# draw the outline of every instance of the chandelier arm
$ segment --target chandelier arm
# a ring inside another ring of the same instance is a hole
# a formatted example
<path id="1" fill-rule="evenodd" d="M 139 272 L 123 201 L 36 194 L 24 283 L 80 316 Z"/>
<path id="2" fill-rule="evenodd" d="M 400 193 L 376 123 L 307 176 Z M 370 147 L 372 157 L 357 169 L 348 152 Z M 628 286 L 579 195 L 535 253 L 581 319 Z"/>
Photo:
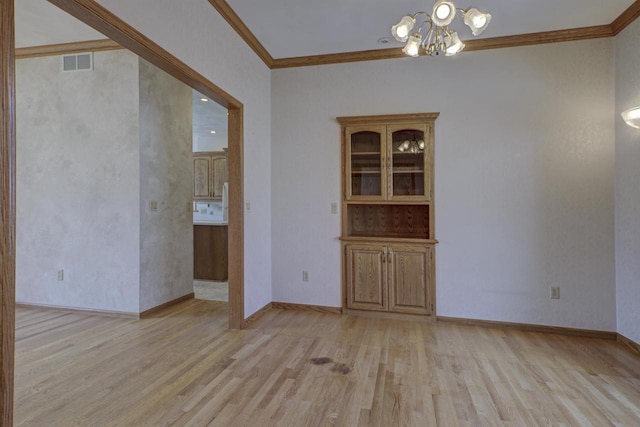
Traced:
<path id="1" fill-rule="evenodd" d="M 415 14 L 411 15 L 410 16 L 414 19 L 419 15 L 424 15 L 430 19 L 431 19 L 431 16 L 426 12 L 420 11 L 422 12 L 416 12 Z"/>
<path id="2" fill-rule="evenodd" d="M 423 49 L 427 50 L 428 45 L 430 45 L 434 34 L 434 26 L 431 24 L 429 29 L 424 38 L 422 42 L 422 45 Z"/>
<path id="3" fill-rule="evenodd" d="M 417 32 L 421 33 L 424 26 L 424 25 L 428 23 L 429 25 L 429 30 L 430 32 L 433 27 L 434 26 L 430 16 L 428 15 L 426 16 L 430 19 L 424 21 L 420 26 L 416 32 Z"/>

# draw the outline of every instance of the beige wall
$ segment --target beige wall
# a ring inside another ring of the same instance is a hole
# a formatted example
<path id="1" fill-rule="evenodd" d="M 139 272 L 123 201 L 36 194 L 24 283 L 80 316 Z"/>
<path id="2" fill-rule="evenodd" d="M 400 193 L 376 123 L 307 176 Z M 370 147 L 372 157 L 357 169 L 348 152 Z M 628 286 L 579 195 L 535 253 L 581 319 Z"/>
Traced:
<path id="1" fill-rule="evenodd" d="M 125 51 L 94 53 L 94 72 L 61 72 L 61 57 L 57 56 L 20 60 L 16 61 L 17 95 L 17 259 L 16 298 L 18 302 L 129 312 L 137 312 L 139 308 L 139 200 L 138 57 Z M 64 269 L 64 281 L 57 281 L 57 272 Z"/>
<path id="2" fill-rule="evenodd" d="M 18 164 L 17 274 L 16 295 L 18 302 L 78 308 L 138 313 L 192 292 L 193 264 L 191 198 L 192 187 L 191 136 L 191 89 L 126 50 L 94 53 L 94 71 L 61 73 L 60 56 L 17 60 Z M 150 200 L 158 201 L 158 211 L 150 212 Z M 57 281 L 57 270 L 64 270 L 64 281 Z"/>
<path id="3" fill-rule="evenodd" d="M 144 60 L 140 59 L 139 71 L 140 125 L 140 312 L 193 292 L 193 216 L 191 208 L 193 178 L 192 165 L 192 89 Z M 150 201 L 158 202 L 157 211 L 150 211 Z"/>

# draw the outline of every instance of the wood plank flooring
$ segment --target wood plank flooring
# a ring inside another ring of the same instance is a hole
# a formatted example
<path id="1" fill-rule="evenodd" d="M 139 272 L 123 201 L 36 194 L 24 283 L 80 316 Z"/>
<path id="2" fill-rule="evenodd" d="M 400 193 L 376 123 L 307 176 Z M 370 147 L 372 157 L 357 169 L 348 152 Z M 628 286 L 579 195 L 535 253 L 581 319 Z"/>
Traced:
<path id="1" fill-rule="evenodd" d="M 577 426 L 640 425 L 640 358 L 613 341 L 439 323 L 434 324 L 272 309 L 246 331 L 227 331 L 226 303 L 190 299 L 145 320 L 128 320 L 29 308 L 17 309 L 15 420 L 16 426 L 328 426 L 498 426 L 573 425 Z"/>

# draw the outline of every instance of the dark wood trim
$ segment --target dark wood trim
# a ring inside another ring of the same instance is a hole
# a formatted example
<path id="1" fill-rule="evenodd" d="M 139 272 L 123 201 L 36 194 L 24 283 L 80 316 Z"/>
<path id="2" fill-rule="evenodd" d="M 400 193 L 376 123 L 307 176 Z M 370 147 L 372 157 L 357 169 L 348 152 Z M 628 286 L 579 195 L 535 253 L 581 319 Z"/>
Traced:
<path id="1" fill-rule="evenodd" d="M 272 57 L 269 53 L 250 30 L 239 17 L 236 13 L 225 0 L 209 0 L 210 3 L 227 22 L 268 67 L 271 68 L 274 61 Z"/>
<path id="2" fill-rule="evenodd" d="M 47 0 L 86 24 L 99 31 L 120 45 L 136 54 L 214 101 L 227 108 L 240 108 L 242 104 L 236 99 L 194 70 L 138 31 L 113 14 L 93 0 Z"/>
<path id="3" fill-rule="evenodd" d="M 623 335 L 618 333 L 617 336 L 617 341 L 623 345 L 635 354 L 640 356 L 640 344 L 628 338 Z"/>
<path id="4" fill-rule="evenodd" d="M 313 305 L 291 303 L 277 302 L 272 302 L 270 306 L 274 309 L 291 310 L 306 311 L 310 311 L 322 313 L 337 314 L 342 314 L 342 307 L 333 307 Z"/>
<path id="5" fill-rule="evenodd" d="M 243 328 L 246 328 L 257 321 L 259 319 L 265 315 L 266 313 L 272 309 L 272 303 L 270 302 L 260 309 L 253 314 L 246 318 L 243 322 Z"/>
<path id="6" fill-rule="evenodd" d="M 615 332 L 592 330 L 541 325 L 496 321 L 481 320 L 473 319 L 460 318 L 437 316 L 437 322 L 452 323 L 462 325 L 481 327 L 488 327 L 508 329 L 516 329 L 521 331 L 558 334 L 600 339 L 617 340 L 617 333 Z"/>
<path id="7" fill-rule="evenodd" d="M 614 36 L 618 34 L 634 21 L 640 16 L 640 0 L 637 0 L 628 8 L 617 18 L 611 23 L 611 28 Z"/>
<path id="8" fill-rule="evenodd" d="M 124 48 L 115 42 L 109 39 L 104 39 L 102 40 L 98 40 L 79 42 L 47 45 L 19 48 L 15 49 L 15 55 L 16 59 L 23 59 L 37 57 L 63 55 L 91 51 L 91 52 L 124 49 Z"/>
<path id="9" fill-rule="evenodd" d="M 271 69 L 291 68 L 309 66 L 323 65 L 365 61 L 389 59 L 410 59 L 402 51 L 401 47 L 390 48 L 329 54 L 294 57 L 274 59 Z"/>
<path id="10" fill-rule="evenodd" d="M 244 317 L 244 242 L 243 191 L 244 187 L 243 174 L 243 134 L 244 130 L 243 117 L 243 104 L 171 54 L 93 0 L 48 0 L 53 4 L 90 26 L 131 51 L 229 110 L 228 142 L 229 192 L 229 260 L 230 264 L 229 275 L 229 328 L 241 328 Z"/>
<path id="11" fill-rule="evenodd" d="M 229 328 L 234 329 L 242 329 L 244 319 L 244 166 L 244 148 L 243 131 L 244 127 L 243 116 L 243 107 L 236 109 L 229 109 L 228 124 L 228 175 L 229 183 L 228 194 L 229 198 L 228 233 L 228 249 L 229 299 Z"/>
<path id="12" fill-rule="evenodd" d="M 192 291 L 191 293 L 185 295 L 177 298 L 144 311 L 140 313 L 138 317 L 141 319 L 148 318 L 162 311 L 167 308 L 187 300 L 193 299 L 195 295 Z"/>
<path id="13" fill-rule="evenodd" d="M 470 39 L 464 40 L 466 45 L 464 52 L 504 48 L 563 42 L 612 37 L 613 35 L 610 25 L 596 26 L 535 33 L 481 39 Z"/>
<path id="14" fill-rule="evenodd" d="M 609 37 L 614 36 L 610 25 L 597 26 L 563 30 L 490 38 L 464 40 L 466 46 L 464 52 L 541 44 Z M 310 56 L 274 59 L 272 69 L 334 64 L 389 59 L 410 58 L 402 53 L 402 47 L 391 48 Z"/>
<path id="15" fill-rule="evenodd" d="M 34 308 L 46 310 L 51 310 L 61 312 L 66 312 L 76 314 L 96 315 L 100 316 L 113 317 L 138 320 L 140 317 L 139 313 L 102 310 L 83 309 L 72 307 L 26 303 L 16 302 L 16 308 Z"/>
<path id="16" fill-rule="evenodd" d="M 2 112 L 0 124 L 0 283 L 0 425 L 4 427 L 12 427 L 13 421 L 14 356 L 15 336 L 15 266 L 16 244 L 15 236 L 16 212 L 15 186 L 16 182 L 16 144 L 15 121 L 15 66 L 14 49 L 15 45 L 14 12 L 14 0 L 0 0 L 0 75 L 2 79 L 2 86 L 0 90 L 0 108 Z"/>

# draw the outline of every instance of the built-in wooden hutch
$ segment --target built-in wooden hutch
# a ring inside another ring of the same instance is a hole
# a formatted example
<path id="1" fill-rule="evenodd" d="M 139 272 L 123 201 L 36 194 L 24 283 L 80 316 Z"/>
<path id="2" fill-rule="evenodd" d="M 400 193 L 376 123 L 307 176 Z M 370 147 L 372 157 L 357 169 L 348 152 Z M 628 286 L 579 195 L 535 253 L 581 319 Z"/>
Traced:
<path id="1" fill-rule="evenodd" d="M 433 182 L 434 178 L 434 124 L 439 112 L 396 115 L 347 117 L 337 117 L 342 129 L 342 224 L 343 266 L 343 309 L 410 314 L 426 316 L 435 315 L 435 227 Z"/>

